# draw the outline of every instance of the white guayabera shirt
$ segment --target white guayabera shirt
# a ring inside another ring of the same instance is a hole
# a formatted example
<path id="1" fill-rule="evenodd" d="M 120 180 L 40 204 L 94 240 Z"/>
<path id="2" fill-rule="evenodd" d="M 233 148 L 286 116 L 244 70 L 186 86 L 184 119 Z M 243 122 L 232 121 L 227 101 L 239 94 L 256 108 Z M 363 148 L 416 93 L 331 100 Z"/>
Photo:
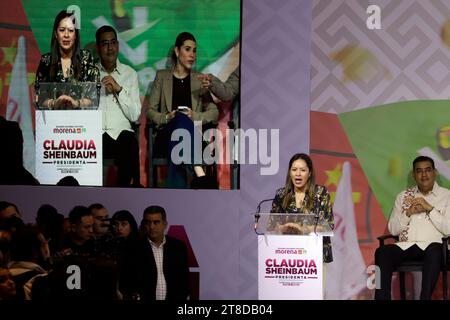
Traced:
<path id="1" fill-rule="evenodd" d="M 394 235 L 399 235 L 399 240 L 396 244 L 404 251 L 416 243 L 424 251 L 427 246 L 433 242 L 442 243 L 442 237 L 450 233 L 450 190 L 440 187 L 435 181 L 432 191 L 425 195 L 420 192 L 417 186 L 407 189 L 399 194 L 396 199 L 389 221 L 388 226 L 389 231 Z M 430 205 L 434 207 L 429 213 L 425 212 L 414 214 L 409 217 L 406 215 L 406 211 L 409 207 L 408 204 L 411 198 L 423 197 Z"/>

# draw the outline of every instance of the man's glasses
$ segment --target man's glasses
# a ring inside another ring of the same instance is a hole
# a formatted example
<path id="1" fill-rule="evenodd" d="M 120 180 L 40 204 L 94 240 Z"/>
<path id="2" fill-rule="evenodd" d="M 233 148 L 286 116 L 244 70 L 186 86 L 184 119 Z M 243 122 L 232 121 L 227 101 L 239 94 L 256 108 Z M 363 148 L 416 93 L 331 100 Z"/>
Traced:
<path id="1" fill-rule="evenodd" d="M 118 41 L 115 39 L 111 40 L 106 40 L 100 41 L 100 45 L 104 47 L 106 47 L 110 45 L 113 46 L 117 45 Z"/>
<path id="2" fill-rule="evenodd" d="M 428 175 L 429 174 L 431 174 L 434 170 L 433 168 L 429 167 L 428 167 L 424 169 L 420 168 L 416 169 L 415 172 L 415 173 L 420 175 L 424 173 Z"/>

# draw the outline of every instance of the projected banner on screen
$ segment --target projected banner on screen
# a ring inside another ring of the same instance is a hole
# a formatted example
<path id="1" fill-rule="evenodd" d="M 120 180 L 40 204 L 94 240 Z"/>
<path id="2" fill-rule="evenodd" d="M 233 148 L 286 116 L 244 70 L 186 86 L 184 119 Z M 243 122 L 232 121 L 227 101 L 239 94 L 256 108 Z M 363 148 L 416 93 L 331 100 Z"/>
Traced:
<path id="1" fill-rule="evenodd" d="M 102 186 L 102 148 L 101 125 L 101 111 L 95 110 L 59 110 L 57 111 L 36 111 L 36 177 L 43 184 L 55 184 L 64 177 L 69 176 L 73 176 L 81 185 Z"/>

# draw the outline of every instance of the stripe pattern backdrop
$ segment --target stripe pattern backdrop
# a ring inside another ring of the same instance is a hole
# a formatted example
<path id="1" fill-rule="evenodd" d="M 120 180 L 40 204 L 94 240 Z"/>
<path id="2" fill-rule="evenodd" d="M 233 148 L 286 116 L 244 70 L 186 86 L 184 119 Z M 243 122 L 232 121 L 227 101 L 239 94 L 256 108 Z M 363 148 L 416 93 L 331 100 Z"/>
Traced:
<path id="1" fill-rule="evenodd" d="M 243 3 L 242 60 L 241 103 L 242 107 L 242 128 L 262 129 L 266 128 L 279 130 L 279 168 L 276 175 L 260 175 L 261 165 L 241 165 L 240 243 L 239 290 L 241 299 L 257 299 L 257 236 L 252 231 L 254 207 L 263 199 L 273 198 L 276 188 L 283 186 L 289 158 L 296 152 L 309 152 L 309 132 L 310 44 L 312 0 L 270 1 L 245 1 Z M 262 210 L 267 212 L 270 208 L 266 205 Z"/>

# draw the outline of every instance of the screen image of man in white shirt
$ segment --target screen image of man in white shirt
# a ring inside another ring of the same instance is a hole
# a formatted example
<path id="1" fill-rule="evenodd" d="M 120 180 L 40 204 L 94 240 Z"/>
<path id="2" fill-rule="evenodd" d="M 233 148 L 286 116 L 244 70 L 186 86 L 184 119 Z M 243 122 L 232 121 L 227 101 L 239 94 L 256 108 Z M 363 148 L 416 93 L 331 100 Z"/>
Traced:
<path id="1" fill-rule="evenodd" d="M 422 280 L 420 300 L 430 300 L 443 263 L 442 237 L 450 232 L 450 225 L 449 221 L 450 215 L 450 190 L 439 186 L 435 181 L 438 174 L 432 158 L 420 156 L 413 161 L 413 177 L 417 186 L 408 188 L 400 193 L 396 198 L 388 223 L 389 232 L 393 235 L 400 237 L 398 243 L 381 246 L 375 251 L 375 264 L 380 268 L 381 282 L 381 288 L 375 290 L 375 300 L 391 300 L 391 279 L 393 271 L 400 262 L 407 260 L 423 261 Z"/>
<path id="2" fill-rule="evenodd" d="M 124 187 L 129 186 L 140 186 L 139 163 L 139 145 L 133 130 L 131 124 L 138 121 L 141 111 L 141 104 L 139 96 L 139 89 L 137 73 L 130 67 L 120 62 L 118 58 L 119 44 L 116 31 L 110 26 L 101 26 L 96 33 L 96 46 L 100 61 L 97 66 L 100 71 L 100 75 L 102 86 L 99 107 L 102 112 L 103 142 L 103 158 L 114 158 L 118 169 L 117 176 L 117 184 Z"/>

